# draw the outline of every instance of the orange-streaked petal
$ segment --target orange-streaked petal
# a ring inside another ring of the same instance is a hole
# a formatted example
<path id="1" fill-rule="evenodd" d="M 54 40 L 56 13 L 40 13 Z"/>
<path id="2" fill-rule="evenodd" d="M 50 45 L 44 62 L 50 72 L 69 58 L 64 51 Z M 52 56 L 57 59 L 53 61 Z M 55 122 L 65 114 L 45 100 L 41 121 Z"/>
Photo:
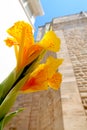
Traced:
<path id="1" fill-rule="evenodd" d="M 48 31 L 44 36 L 40 42 L 39 43 L 44 49 L 49 50 L 55 52 L 59 51 L 60 47 L 60 40 L 53 31 Z"/>
<path id="2" fill-rule="evenodd" d="M 48 79 L 47 70 L 43 68 L 46 66 L 43 64 L 42 64 L 37 67 L 39 68 L 36 68 L 36 70 L 32 72 L 29 79 L 22 88 L 22 91 L 30 92 L 29 91 L 31 92 L 31 90 L 34 91 L 42 90 L 46 90 L 48 87 L 48 81 L 47 83 Z"/>
<path id="3" fill-rule="evenodd" d="M 55 73 L 55 71 L 56 71 L 58 66 L 60 65 L 60 61 L 57 59 L 52 57 L 49 57 L 46 63 L 47 64 L 40 64 L 31 74 L 29 78 L 29 79 L 22 88 L 22 91 L 26 91 L 29 92 L 31 90 L 35 91 L 42 90 L 44 89 L 45 91 L 48 87 L 48 82 Z M 62 64 L 62 59 L 61 62 Z M 57 62 L 59 61 L 59 63 Z"/>
<path id="4" fill-rule="evenodd" d="M 28 51 L 30 47 L 34 44 L 34 39 L 32 31 L 32 29 L 31 25 L 28 25 L 30 24 L 23 22 L 25 21 L 20 21 L 18 22 L 17 22 L 13 25 L 15 26 L 13 26 L 7 30 L 9 34 L 15 38 L 19 44 L 19 48 L 15 47 L 15 52 L 18 52 L 16 53 L 17 61 L 17 70 L 21 68 L 21 67 L 25 67 L 21 65 L 25 65 L 25 62 L 27 58 L 26 56 L 31 52 Z"/>
<path id="5" fill-rule="evenodd" d="M 8 39 L 4 40 L 6 44 L 6 45 L 10 47 L 14 45 L 18 45 L 18 41 L 17 43 L 16 39 L 12 38 L 6 38 Z"/>
<path id="6" fill-rule="evenodd" d="M 55 73 L 51 78 L 48 83 L 50 87 L 56 90 L 58 90 L 62 81 L 62 75 L 59 73 Z"/>
<path id="7" fill-rule="evenodd" d="M 28 49 L 25 47 L 23 50 L 23 55 L 21 57 L 21 61 L 17 66 L 18 69 L 22 69 L 20 68 L 24 67 L 29 64 L 33 61 L 39 56 L 43 49 L 43 48 L 38 45 L 33 45 Z"/>
<path id="8" fill-rule="evenodd" d="M 34 92 L 43 90 L 47 90 L 48 89 L 48 85 L 47 82 L 37 82 L 39 81 L 35 78 L 33 77 L 29 79 L 22 88 L 21 91 L 26 92 Z"/>
<path id="9" fill-rule="evenodd" d="M 50 57 L 49 56 L 46 62 L 47 63 L 40 64 L 31 74 L 31 75 L 36 77 L 37 79 L 41 79 L 41 83 L 43 79 L 45 81 L 51 78 L 52 76 L 56 71 L 58 67 L 62 64 L 63 60 L 64 59 L 58 59 L 51 56 Z"/>
<path id="10" fill-rule="evenodd" d="M 34 40 L 33 36 L 32 29 L 31 25 L 30 25 L 27 23 L 23 21 L 18 21 L 20 22 L 17 22 L 13 25 L 15 26 L 13 26 L 7 30 L 8 33 L 15 38 L 18 42 L 18 43 L 22 44 L 20 43 L 26 44 L 27 47 L 28 45 L 28 49 L 33 43 L 34 45 Z"/>

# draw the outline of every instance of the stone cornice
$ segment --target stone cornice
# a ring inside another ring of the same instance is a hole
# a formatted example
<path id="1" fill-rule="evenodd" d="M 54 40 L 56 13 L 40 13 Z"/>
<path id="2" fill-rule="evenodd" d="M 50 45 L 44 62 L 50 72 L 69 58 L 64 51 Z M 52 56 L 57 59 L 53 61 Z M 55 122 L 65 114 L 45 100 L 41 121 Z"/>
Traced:
<path id="1" fill-rule="evenodd" d="M 58 30 L 63 29 L 72 28 L 76 26 L 79 27 L 77 26 L 82 26 L 84 22 L 84 25 L 87 25 L 87 18 L 86 14 L 87 16 L 86 12 L 84 16 L 84 14 L 78 14 L 64 17 L 58 18 L 54 18 L 53 21 L 53 30 Z"/>

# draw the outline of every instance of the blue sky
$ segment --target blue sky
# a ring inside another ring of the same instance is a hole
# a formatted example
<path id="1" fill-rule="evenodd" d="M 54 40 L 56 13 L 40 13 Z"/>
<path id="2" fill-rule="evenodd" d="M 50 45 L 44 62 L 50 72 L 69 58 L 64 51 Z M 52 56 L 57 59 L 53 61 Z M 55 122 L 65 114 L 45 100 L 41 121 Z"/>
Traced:
<path id="1" fill-rule="evenodd" d="M 36 19 L 35 28 L 36 26 L 36 33 L 37 31 L 38 26 L 41 26 L 48 22 L 49 22 L 53 19 L 51 18 L 59 17 L 72 14 L 79 13 L 82 11 L 87 11 L 87 0 L 41 0 L 41 2 L 43 9 L 45 13 L 43 16 L 38 16 Z M 36 38 L 36 34 L 35 32 L 35 36 Z"/>

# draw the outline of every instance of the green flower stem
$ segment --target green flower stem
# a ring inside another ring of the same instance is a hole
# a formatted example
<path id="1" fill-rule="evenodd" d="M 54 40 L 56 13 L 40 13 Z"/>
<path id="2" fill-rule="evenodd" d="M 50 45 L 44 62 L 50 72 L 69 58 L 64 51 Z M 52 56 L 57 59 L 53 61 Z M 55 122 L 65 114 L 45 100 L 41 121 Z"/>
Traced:
<path id="1" fill-rule="evenodd" d="M 17 75 L 16 73 L 16 69 L 14 69 L 8 76 L 0 85 L 0 104 L 1 104 L 6 96 L 9 92 L 13 85 L 16 81 L 22 72 L 22 69 Z"/>
<path id="2" fill-rule="evenodd" d="M 15 87 L 14 85 L 14 87 L 8 94 L 5 98 L 4 100 L 0 106 L 0 120 L 2 120 L 9 111 L 12 106 L 14 103 L 19 93 L 19 91 L 23 85 L 24 85 L 26 81 L 29 77 L 29 74 L 27 74 L 24 78 L 17 83 Z"/>

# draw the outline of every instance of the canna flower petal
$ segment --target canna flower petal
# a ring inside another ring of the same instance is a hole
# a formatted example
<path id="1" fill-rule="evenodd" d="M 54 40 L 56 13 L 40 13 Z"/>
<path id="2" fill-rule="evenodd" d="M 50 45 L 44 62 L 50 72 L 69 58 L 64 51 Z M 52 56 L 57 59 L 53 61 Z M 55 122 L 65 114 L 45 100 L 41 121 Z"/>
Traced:
<path id="1" fill-rule="evenodd" d="M 31 25 L 30 25 L 27 23 L 23 21 L 19 21 L 15 23 L 12 27 L 7 30 L 7 31 L 10 35 L 16 39 L 19 44 L 23 43 L 24 44 L 29 48 L 33 43 L 34 45 L 34 40 L 33 36 L 32 29 Z"/>
<path id="2" fill-rule="evenodd" d="M 37 69 L 33 71 L 30 76 L 29 79 L 22 88 L 21 90 L 25 92 L 33 92 L 41 90 L 45 90 L 48 89 L 48 84 L 47 83 L 48 77 L 46 67 L 44 64 L 42 64 L 37 67 L 39 68 L 35 68 Z"/>
<path id="3" fill-rule="evenodd" d="M 29 64 L 33 61 L 35 60 L 33 59 L 35 59 L 39 56 L 43 49 L 43 48 L 38 45 L 33 45 L 27 50 L 26 46 L 23 51 L 23 55 L 20 63 L 18 67 L 19 69 L 23 67 L 24 67 Z"/>
<path id="4" fill-rule="evenodd" d="M 60 47 L 60 40 L 53 31 L 48 31 L 44 36 L 40 42 L 39 41 L 39 45 L 43 47 L 44 49 L 49 50 L 55 52 L 59 51 Z"/>
<path id="5" fill-rule="evenodd" d="M 63 60 L 64 59 L 53 58 L 55 57 L 50 56 L 47 60 L 46 65 L 49 69 L 49 71 L 48 76 L 51 77 L 52 77 L 52 76 L 56 71 L 61 64 L 62 64 Z"/>
<path id="6" fill-rule="evenodd" d="M 19 48 L 15 47 L 16 52 L 15 50 L 17 61 L 17 71 L 21 69 L 23 67 L 25 67 L 26 63 L 25 65 L 26 61 L 25 61 L 27 58 L 24 59 L 25 56 L 29 54 L 29 48 L 34 44 L 34 40 L 32 30 L 32 28 L 29 24 L 22 21 L 18 21 L 20 22 L 17 22 L 13 25 L 15 26 L 13 26 L 7 30 L 9 34 L 15 38 L 19 44 Z"/>
<path id="7" fill-rule="evenodd" d="M 5 41 L 7 46 L 12 47 L 14 45 L 18 45 L 18 41 L 17 43 L 16 39 L 12 38 L 6 38 L 8 39 L 4 40 Z"/>
<path id="8" fill-rule="evenodd" d="M 48 83 L 50 87 L 56 90 L 58 90 L 62 81 L 62 75 L 59 73 L 55 73 L 51 78 L 51 80 L 50 78 Z"/>
<path id="9" fill-rule="evenodd" d="M 50 56 L 47 60 L 46 64 L 40 64 L 31 74 L 28 80 L 22 88 L 21 90 L 25 92 L 32 92 L 41 90 L 45 90 L 48 89 L 48 81 L 50 84 L 51 81 L 50 80 L 55 73 L 55 72 L 59 66 L 62 62 L 63 60 L 62 59 L 58 59 L 51 57 Z"/>
<path id="10" fill-rule="evenodd" d="M 44 82 L 40 83 L 42 82 L 37 82 L 39 81 L 35 79 L 37 78 L 33 78 L 32 76 L 32 78 L 28 80 L 22 88 L 21 91 L 23 92 L 27 92 L 27 93 L 31 92 L 35 92 L 43 90 L 47 90 L 48 89 L 48 85 L 47 82 L 42 81 Z"/>

